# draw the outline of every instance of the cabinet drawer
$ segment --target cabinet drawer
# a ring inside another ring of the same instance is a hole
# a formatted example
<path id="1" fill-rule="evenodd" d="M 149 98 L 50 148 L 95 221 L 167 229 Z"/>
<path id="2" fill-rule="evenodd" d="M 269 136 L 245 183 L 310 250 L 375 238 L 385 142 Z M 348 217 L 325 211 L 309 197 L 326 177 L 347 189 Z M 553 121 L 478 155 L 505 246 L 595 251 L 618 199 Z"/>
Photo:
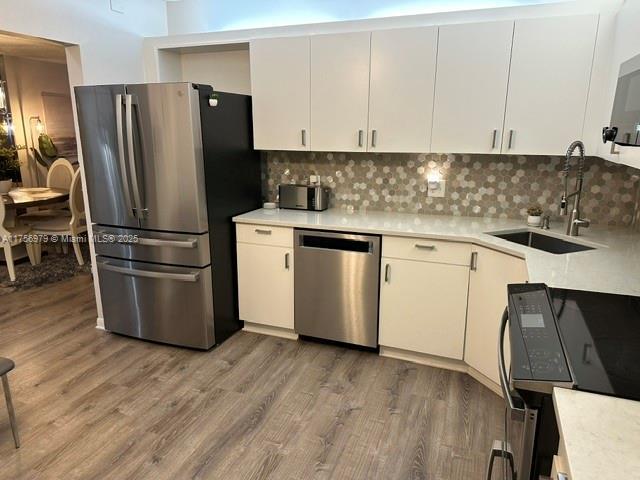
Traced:
<path id="1" fill-rule="evenodd" d="M 382 256 L 386 257 L 413 260 L 427 261 L 432 262 L 459 265 L 469 265 L 471 256 L 471 244 L 447 241 L 404 237 L 384 236 L 382 243 Z"/>
<path id="2" fill-rule="evenodd" d="M 288 227 L 276 227 L 268 225 L 240 224 L 236 224 L 237 242 L 286 247 L 293 247 L 293 229 Z"/>

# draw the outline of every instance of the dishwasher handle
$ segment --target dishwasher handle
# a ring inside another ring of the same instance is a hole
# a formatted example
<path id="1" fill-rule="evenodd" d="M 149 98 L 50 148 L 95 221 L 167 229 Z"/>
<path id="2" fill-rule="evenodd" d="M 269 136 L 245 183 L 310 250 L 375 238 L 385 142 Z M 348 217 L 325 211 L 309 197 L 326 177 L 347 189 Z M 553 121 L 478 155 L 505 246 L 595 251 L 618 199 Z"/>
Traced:
<path id="1" fill-rule="evenodd" d="M 371 254 L 375 252 L 378 239 L 379 238 L 359 235 L 343 234 L 336 234 L 321 232 L 316 233 L 312 232 L 298 232 L 298 244 L 299 248 L 310 249 Z"/>

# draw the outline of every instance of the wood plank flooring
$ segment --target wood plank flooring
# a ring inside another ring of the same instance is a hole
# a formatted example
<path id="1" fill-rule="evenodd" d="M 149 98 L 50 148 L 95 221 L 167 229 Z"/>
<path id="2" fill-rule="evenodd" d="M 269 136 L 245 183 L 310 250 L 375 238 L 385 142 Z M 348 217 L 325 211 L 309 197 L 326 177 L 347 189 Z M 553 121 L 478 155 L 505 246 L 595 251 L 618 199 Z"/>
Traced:
<path id="1" fill-rule="evenodd" d="M 385 358 L 366 352 L 309 342 L 299 342 L 240 332 L 220 347 L 205 353 L 148 343 L 95 330 L 96 313 L 90 276 L 83 275 L 45 288 L 9 294 L 0 299 L 0 355 L 15 359 L 17 368 L 9 375 L 22 439 L 22 449 L 14 450 L 4 403 L 0 402 L 0 478 L 5 479 L 390 479 L 483 480 L 488 449 L 501 432 L 502 402 L 498 397 L 466 375 Z"/>

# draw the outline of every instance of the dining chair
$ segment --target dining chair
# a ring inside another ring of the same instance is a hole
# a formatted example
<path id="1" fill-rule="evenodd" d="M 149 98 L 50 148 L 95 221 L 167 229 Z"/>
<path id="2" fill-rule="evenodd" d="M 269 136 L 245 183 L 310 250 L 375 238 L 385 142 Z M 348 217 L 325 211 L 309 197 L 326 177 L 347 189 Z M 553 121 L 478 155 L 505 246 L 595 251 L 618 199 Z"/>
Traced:
<path id="1" fill-rule="evenodd" d="M 4 202 L 0 197 L 0 247 L 2 247 L 10 278 L 12 282 L 16 280 L 16 276 L 13 253 L 13 247 L 17 246 L 23 242 L 22 235 L 29 234 L 31 230 L 30 225 L 19 225 L 11 227 L 5 226 L 4 223 L 6 216 L 6 210 Z M 30 242 L 25 244 L 28 256 L 32 265 L 36 265 L 36 259 L 37 251 L 36 244 Z"/>
<path id="2" fill-rule="evenodd" d="M 83 265 L 84 261 L 78 240 L 80 234 L 87 231 L 86 217 L 82 192 L 82 180 L 80 170 L 76 170 L 73 176 L 70 188 L 69 204 L 70 208 L 70 215 L 61 215 L 52 217 L 39 221 L 30 222 L 33 235 L 51 236 L 55 235 L 60 236 L 66 236 L 71 239 L 76 257 L 79 265 Z M 39 263 L 41 259 L 41 243 L 34 243 L 36 262 Z"/>
<path id="3" fill-rule="evenodd" d="M 13 405 L 7 374 L 15 368 L 15 363 L 8 358 L 0 357 L 0 375 L 2 382 L 10 423 L 16 448 L 20 448 L 20 443 L 16 419 L 15 412 Z"/>

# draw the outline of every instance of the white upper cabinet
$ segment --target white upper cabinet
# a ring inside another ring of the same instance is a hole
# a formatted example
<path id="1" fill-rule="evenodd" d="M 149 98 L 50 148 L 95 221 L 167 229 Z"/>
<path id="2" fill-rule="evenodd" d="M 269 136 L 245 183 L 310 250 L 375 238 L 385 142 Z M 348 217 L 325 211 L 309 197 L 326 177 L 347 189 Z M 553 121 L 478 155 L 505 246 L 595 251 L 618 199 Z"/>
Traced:
<path id="1" fill-rule="evenodd" d="M 423 27 L 392 30 L 373 31 L 371 38 L 371 75 L 370 82 L 368 151 L 383 152 L 429 152 L 432 121 L 433 98 L 438 42 L 437 35 L 438 27 Z"/>
<path id="2" fill-rule="evenodd" d="M 290 37 L 253 40 L 250 44 L 250 57 L 254 142 L 255 149 L 274 150 L 309 150 L 310 140 L 310 37 Z"/>
<path id="3" fill-rule="evenodd" d="M 572 141 L 582 138 L 598 23 L 598 17 L 593 15 L 519 20 L 515 22 L 511 69 L 505 119 L 505 127 L 501 152 L 513 154 L 562 154 Z"/>
<path id="4" fill-rule="evenodd" d="M 366 151 L 369 90 L 370 32 L 359 32 L 331 35 L 319 35 L 311 37 L 311 149 L 317 151 Z"/>
<path id="5" fill-rule="evenodd" d="M 442 153 L 500 153 L 508 82 L 514 21 L 441 26 L 439 31 L 438 54 L 431 151 Z"/>

